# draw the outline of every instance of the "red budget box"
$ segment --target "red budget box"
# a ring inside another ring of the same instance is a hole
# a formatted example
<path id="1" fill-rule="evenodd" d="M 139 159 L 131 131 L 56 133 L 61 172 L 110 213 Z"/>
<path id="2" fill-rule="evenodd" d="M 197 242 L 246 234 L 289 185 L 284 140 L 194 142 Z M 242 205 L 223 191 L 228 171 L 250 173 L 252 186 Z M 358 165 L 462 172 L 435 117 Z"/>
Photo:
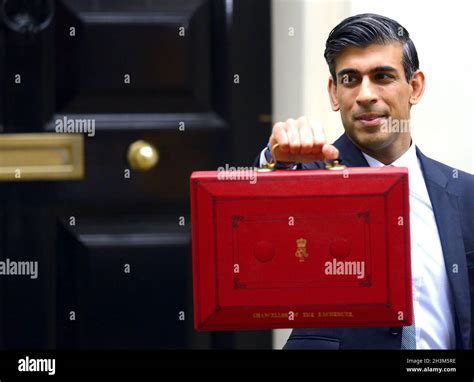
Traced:
<path id="1" fill-rule="evenodd" d="M 194 312 L 194 327 L 199 330 L 236 330 L 284 328 L 402 326 L 411 324 L 413 314 L 411 280 L 408 178 L 408 169 L 391 167 L 375 168 L 366 167 L 333 171 L 315 170 L 259 172 L 217 171 L 194 172 L 191 177 L 191 200 Z"/>

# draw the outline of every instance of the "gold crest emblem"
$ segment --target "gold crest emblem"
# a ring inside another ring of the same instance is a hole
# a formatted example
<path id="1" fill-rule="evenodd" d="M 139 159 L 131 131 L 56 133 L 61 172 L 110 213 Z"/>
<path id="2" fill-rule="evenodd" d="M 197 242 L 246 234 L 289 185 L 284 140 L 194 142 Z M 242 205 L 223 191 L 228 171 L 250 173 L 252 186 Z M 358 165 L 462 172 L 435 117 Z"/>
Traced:
<path id="1" fill-rule="evenodd" d="M 295 254 L 296 257 L 299 258 L 299 262 L 304 262 L 304 260 L 307 256 L 308 258 L 308 253 L 306 251 L 306 246 L 307 240 L 304 239 L 304 238 L 300 238 L 296 240 L 297 248 L 297 250 Z"/>

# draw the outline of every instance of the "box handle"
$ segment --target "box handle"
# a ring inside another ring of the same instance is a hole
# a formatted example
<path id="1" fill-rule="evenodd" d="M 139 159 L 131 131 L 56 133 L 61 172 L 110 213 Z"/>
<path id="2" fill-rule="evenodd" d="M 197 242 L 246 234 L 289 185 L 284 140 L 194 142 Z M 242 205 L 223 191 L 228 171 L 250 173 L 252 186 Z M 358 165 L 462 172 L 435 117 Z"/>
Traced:
<path id="1" fill-rule="evenodd" d="M 270 148 L 272 158 L 271 162 L 263 164 L 260 168 L 256 169 L 260 172 L 266 172 L 273 171 L 277 168 L 276 151 L 276 150 L 279 146 L 278 142 Z M 323 160 L 325 167 L 325 169 L 330 170 L 342 170 L 346 168 L 346 166 L 341 164 L 340 163 L 337 159 L 335 160 L 327 160 L 325 157 Z"/>

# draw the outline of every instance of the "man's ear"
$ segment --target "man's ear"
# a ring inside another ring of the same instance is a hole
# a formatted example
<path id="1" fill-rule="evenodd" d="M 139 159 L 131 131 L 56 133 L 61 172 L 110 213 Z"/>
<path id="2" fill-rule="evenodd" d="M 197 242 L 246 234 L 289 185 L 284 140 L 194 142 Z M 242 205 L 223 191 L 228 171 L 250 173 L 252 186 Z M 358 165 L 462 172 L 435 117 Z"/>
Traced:
<path id="1" fill-rule="evenodd" d="M 340 108 L 339 104 L 337 100 L 336 93 L 337 89 L 336 85 L 333 80 L 332 76 L 329 77 L 328 86 L 328 92 L 331 105 L 333 111 L 338 111 Z"/>
<path id="2" fill-rule="evenodd" d="M 410 80 L 411 94 L 409 101 L 410 105 L 415 105 L 420 101 L 425 89 L 425 78 L 424 74 L 421 70 L 417 70 L 413 75 L 412 79 Z"/>

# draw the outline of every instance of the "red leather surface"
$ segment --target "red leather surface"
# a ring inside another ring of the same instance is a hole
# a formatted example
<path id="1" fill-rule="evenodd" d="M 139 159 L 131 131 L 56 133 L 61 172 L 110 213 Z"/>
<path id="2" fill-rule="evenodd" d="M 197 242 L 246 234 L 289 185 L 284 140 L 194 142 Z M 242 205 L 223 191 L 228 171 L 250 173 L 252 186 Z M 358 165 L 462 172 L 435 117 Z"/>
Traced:
<path id="1" fill-rule="evenodd" d="M 412 324 L 408 173 L 405 168 L 351 168 L 335 171 L 322 170 L 298 171 L 279 170 L 268 173 L 258 173 L 256 180 L 223 180 L 223 176 L 214 171 L 196 172 L 191 175 L 191 204 L 194 302 L 194 323 L 197 330 L 237 330 L 282 328 L 399 326 Z"/>

